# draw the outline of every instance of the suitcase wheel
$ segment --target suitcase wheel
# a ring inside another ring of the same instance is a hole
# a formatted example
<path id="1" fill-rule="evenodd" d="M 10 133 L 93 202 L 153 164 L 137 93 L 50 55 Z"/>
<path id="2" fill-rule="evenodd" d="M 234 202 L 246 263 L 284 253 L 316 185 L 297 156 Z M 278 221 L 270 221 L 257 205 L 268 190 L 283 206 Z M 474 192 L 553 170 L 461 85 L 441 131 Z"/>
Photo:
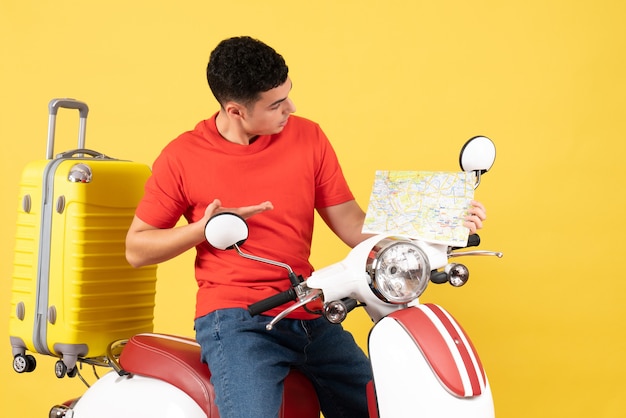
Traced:
<path id="1" fill-rule="evenodd" d="M 67 365 L 62 361 L 64 360 L 60 360 L 55 363 L 55 374 L 57 378 L 62 378 L 66 376 L 70 377 L 74 377 L 78 374 L 78 370 L 77 366 L 75 366 L 71 369 L 68 370 Z"/>
<path id="2" fill-rule="evenodd" d="M 58 379 L 62 378 L 66 375 L 67 371 L 67 366 L 62 362 L 64 361 L 60 360 L 55 363 L 55 374 Z"/>
<path id="3" fill-rule="evenodd" d="M 13 366 L 14 370 L 18 373 L 31 372 L 36 369 L 36 360 L 34 356 L 30 355 L 20 354 L 16 354 L 13 361 Z"/>

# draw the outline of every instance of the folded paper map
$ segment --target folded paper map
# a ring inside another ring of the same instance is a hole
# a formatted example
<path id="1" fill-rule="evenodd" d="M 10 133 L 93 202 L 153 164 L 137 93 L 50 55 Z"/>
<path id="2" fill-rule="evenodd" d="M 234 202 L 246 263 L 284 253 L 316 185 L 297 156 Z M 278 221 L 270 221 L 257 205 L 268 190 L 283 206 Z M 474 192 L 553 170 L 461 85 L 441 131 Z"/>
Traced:
<path id="1" fill-rule="evenodd" d="M 471 172 L 396 171 L 377 171 L 362 232 L 380 234 L 393 234 L 406 235 L 427 241 L 454 246 L 465 246 L 470 232 L 463 224 L 474 195 L 475 174 Z"/>

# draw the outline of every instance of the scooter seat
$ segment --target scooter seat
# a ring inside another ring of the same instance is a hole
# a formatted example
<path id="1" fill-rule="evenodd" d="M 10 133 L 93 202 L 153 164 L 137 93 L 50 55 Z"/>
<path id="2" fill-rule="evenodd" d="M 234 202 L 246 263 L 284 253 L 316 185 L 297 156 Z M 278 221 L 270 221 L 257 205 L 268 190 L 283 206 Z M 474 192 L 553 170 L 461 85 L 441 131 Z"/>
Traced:
<path id="1" fill-rule="evenodd" d="M 151 377 L 168 382 L 188 394 L 203 410 L 209 418 L 219 418 L 217 407 L 214 402 L 215 395 L 213 386 L 210 381 L 211 374 L 207 365 L 201 362 L 200 346 L 194 339 L 163 334 L 150 334 L 137 334 L 130 338 L 121 353 L 119 361 L 122 368 L 129 373 Z M 294 369 L 285 379 L 283 401 L 280 418 L 318 418 L 320 409 L 316 393 L 310 381 L 301 373 Z"/>

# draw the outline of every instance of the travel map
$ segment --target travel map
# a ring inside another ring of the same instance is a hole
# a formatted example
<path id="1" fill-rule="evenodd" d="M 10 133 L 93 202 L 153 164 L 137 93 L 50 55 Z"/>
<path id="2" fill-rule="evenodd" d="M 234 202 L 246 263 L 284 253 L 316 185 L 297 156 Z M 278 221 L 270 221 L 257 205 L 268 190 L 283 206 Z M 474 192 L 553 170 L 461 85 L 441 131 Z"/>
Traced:
<path id="1" fill-rule="evenodd" d="M 462 225 L 474 195 L 475 174 L 465 172 L 400 171 L 377 171 L 367 211 L 363 232 L 369 233 L 406 235 L 427 241 L 454 246 L 465 246 L 470 230 Z"/>

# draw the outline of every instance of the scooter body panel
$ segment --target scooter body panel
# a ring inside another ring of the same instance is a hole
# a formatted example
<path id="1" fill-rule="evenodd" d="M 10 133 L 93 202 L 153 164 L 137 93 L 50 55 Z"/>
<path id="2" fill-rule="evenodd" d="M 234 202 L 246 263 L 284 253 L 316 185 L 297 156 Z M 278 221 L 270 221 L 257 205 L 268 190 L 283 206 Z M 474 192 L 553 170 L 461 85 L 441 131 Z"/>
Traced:
<path id="1" fill-rule="evenodd" d="M 461 416 L 465 418 L 494 418 L 493 401 L 488 381 L 473 347 L 454 319 L 440 307 L 433 305 L 420 305 L 399 311 L 382 319 L 372 328 L 369 338 L 369 354 L 372 365 L 379 417 L 384 418 L 396 418 L 420 416 L 430 418 Z M 432 311 L 445 312 L 447 327 L 442 325 L 442 320 Z M 458 330 L 449 332 L 451 322 Z"/>
<path id="2" fill-rule="evenodd" d="M 73 408 L 72 418 L 106 418 L 110 417 L 125 418 L 207 418 L 207 416 L 193 399 L 176 387 L 163 381 L 137 375 L 131 377 L 127 376 L 121 376 L 112 371 L 98 379 L 85 394 L 81 397 Z"/>

